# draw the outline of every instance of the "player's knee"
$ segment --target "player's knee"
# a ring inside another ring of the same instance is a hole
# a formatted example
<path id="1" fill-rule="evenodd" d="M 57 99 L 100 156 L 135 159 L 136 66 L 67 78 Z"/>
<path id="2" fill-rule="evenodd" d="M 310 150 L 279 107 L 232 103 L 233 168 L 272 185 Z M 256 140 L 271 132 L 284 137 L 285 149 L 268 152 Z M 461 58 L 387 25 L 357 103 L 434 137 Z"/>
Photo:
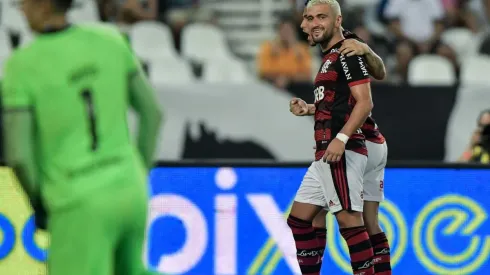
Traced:
<path id="1" fill-rule="evenodd" d="M 287 224 L 293 234 L 299 234 L 306 228 L 312 228 L 312 221 L 304 220 L 290 214 L 287 219 Z"/>
<path id="2" fill-rule="evenodd" d="M 364 225 L 363 221 L 362 212 L 350 211 L 342 210 L 342 211 L 335 213 L 338 224 L 340 228 L 346 228 L 353 227 L 362 226 Z"/>
<path id="3" fill-rule="evenodd" d="M 312 224 L 314 228 L 326 228 L 326 216 L 328 212 L 325 210 L 321 210 L 315 217 L 313 220 Z"/>
<path id="4" fill-rule="evenodd" d="M 381 232 L 381 227 L 380 229 L 379 223 L 377 217 L 364 217 L 364 224 L 369 235 L 375 235 Z"/>
<path id="5" fill-rule="evenodd" d="M 320 211 L 321 207 L 312 204 L 306 203 L 302 203 L 295 201 L 294 200 L 289 216 L 292 217 L 311 223 L 316 215 Z"/>

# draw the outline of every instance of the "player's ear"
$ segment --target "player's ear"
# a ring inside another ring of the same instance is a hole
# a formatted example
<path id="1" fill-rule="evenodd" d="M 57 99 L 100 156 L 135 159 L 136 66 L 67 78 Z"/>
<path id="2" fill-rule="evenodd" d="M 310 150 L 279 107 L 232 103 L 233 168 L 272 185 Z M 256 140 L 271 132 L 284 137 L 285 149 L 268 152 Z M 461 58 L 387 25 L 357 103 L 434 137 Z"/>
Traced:
<path id="1" fill-rule="evenodd" d="M 338 15 L 335 22 L 335 26 L 336 28 L 340 28 L 342 24 L 342 15 Z"/>

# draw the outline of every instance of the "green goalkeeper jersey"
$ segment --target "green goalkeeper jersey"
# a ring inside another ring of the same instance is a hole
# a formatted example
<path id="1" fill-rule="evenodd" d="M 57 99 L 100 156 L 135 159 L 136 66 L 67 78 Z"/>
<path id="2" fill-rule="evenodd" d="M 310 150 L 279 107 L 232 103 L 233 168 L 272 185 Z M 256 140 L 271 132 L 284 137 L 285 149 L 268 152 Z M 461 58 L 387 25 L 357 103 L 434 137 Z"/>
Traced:
<path id="1" fill-rule="evenodd" d="M 100 192 L 128 184 L 136 184 L 145 185 L 147 169 L 137 148 L 131 141 L 127 120 L 129 108 L 133 105 L 129 78 L 133 75 L 141 72 L 140 64 L 133 54 L 124 36 L 115 28 L 104 25 L 92 25 L 88 26 L 70 26 L 65 29 L 42 34 L 30 44 L 15 51 L 5 65 L 2 92 L 4 108 L 21 111 L 30 110 L 33 115 L 35 163 L 38 183 L 41 187 L 40 192 L 49 210 L 58 208 L 89 196 L 93 192 Z"/>

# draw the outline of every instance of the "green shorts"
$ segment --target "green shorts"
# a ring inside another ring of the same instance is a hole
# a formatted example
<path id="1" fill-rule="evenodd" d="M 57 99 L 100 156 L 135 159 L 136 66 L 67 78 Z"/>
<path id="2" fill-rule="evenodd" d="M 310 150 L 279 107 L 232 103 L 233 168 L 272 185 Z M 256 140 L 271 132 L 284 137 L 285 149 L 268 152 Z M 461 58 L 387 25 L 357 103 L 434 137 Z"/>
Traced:
<path id="1" fill-rule="evenodd" d="M 118 189 L 113 187 L 98 192 L 85 200 L 67 208 L 49 214 L 48 225 L 48 230 L 50 234 L 50 247 L 48 255 L 48 274 L 53 275 L 134 275 L 148 274 L 145 270 L 142 257 L 145 237 L 148 203 L 148 194 L 146 186 L 137 184 L 127 185 Z"/>

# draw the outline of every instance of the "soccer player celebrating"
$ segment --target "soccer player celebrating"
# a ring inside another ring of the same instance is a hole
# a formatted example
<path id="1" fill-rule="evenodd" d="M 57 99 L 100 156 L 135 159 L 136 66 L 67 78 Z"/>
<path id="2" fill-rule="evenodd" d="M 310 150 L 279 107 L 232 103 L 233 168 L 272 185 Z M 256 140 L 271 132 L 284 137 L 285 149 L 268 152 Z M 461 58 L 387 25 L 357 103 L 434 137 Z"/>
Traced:
<path id="1" fill-rule="evenodd" d="M 66 16 L 73 0 L 23 0 L 23 10 L 30 26 L 39 35 L 29 46 L 17 50 L 8 60 L 4 71 L 3 92 L 6 159 L 9 166 L 13 168 L 27 194 L 36 214 L 36 225 L 42 228 L 46 226 L 51 238 L 48 259 L 48 271 L 50 275 L 145 274 L 142 257 L 148 202 L 147 173 L 152 165 L 154 151 L 161 121 L 161 111 L 139 63 L 132 53 L 124 37 L 115 28 L 104 26 L 72 26 L 67 23 Z M 139 114 L 139 130 L 136 147 L 132 142 L 128 130 L 127 116 L 130 105 Z M 47 224 L 43 221 L 44 206 L 47 214 Z"/>
<path id="2" fill-rule="evenodd" d="M 291 110 L 298 115 L 315 114 L 315 131 L 316 149 L 315 160 L 309 168 L 297 193 L 288 221 L 296 242 L 298 259 L 303 274 L 319 274 L 321 266 L 321 255 L 323 248 L 317 238 L 312 223 L 315 216 L 326 206 L 335 214 L 342 234 L 348 245 L 354 274 L 374 274 L 372 263 L 374 253 L 362 218 L 363 204 L 363 180 L 367 159 L 367 152 L 365 138 L 360 129 L 369 115 L 373 107 L 370 91 L 369 76 L 363 56 L 345 56 L 340 52 L 344 38 L 341 27 L 342 19 L 339 3 L 334 0 L 312 0 L 307 5 L 307 20 L 313 42 L 320 44 L 324 53 L 323 64 L 319 71 L 315 80 L 315 104 L 308 106 L 304 104 L 292 107 L 300 107 L 300 110 Z"/>
<path id="3" fill-rule="evenodd" d="M 367 164 L 364 176 L 364 198 L 363 217 L 374 251 L 375 256 L 373 262 L 376 274 L 388 275 L 391 274 L 390 254 L 390 247 L 385 234 L 380 227 L 378 217 L 379 204 L 384 198 L 384 172 L 387 160 L 387 147 L 384 136 L 380 132 L 372 116 L 369 116 L 366 120 L 361 129 L 366 139 L 366 146 L 369 152 Z M 347 56 L 356 55 L 360 55 L 365 56 L 367 65 L 368 72 L 375 78 L 380 80 L 385 77 L 385 68 L 382 59 L 366 44 L 358 37 L 349 31 L 343 30 L 343 34 L 345 38 L 339 51 Z M 318 241 L 321 247 L 325 247 L 326 243 L 326 233 L 325 229 L 326 223 L 326 211 L 322 209 L 313 220 L 313 226 L 315 229 Z M 301 110 L 316 110 L 314 104 L 307 106 L 306 102 L 296 98 L 291 101 L 290 107 L 295 115 L 313 115 L 314 111 L 309 114 L 305 113 L 301 114 Z M 306 19 L 306 9 L 305 7 L 301 27 L 306 33 L 310 33 L 308 21 Z M 317 45 L 312 39 L 311 35 L 308 35 L 308 41 L 312 47 Z"/>

